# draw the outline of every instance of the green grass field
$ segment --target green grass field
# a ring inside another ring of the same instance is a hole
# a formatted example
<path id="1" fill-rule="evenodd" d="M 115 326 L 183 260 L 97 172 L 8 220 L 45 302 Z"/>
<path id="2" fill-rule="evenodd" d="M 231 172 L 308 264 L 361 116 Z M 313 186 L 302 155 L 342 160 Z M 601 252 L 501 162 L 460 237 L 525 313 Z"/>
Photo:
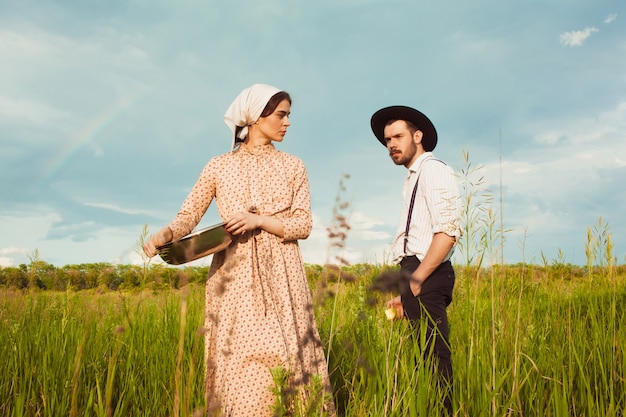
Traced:
<path id="1" fill-rule="evenodd" d="M 204 293 L 202 284 L 192 283 L 179 289 L 110 291 L 94 290 L 74 291 L 0 290 L 0 355 L 4 368 L 0 376 L 0 416 L 190 416 L 203 414 L 203 338 L 201 329 L 204 312 Z M 454 300 L 449 309 L 453 351 L 455 416 L 622 416 L 626 408 L 624 347 L 626 343 L 624 308 L 626 304 L 626 272 L 623 267 L 595 268 L 592 272 L 578 274 L 559 266 L 516 265 L 481 269 L 458 267 Z M 430 373 L 417 353 L 421 348 L 404 321 L 389 321 L 384 317 L 384 302 L 389 295 L 372 290 L 372 283 L 389 270 L 389 266 L 356 265 L 337 269 L 307 266 L 315 298 L 318 326 L 328 353 L 333 392 L 340 416 L 433 416 L 441 406 Z"/>

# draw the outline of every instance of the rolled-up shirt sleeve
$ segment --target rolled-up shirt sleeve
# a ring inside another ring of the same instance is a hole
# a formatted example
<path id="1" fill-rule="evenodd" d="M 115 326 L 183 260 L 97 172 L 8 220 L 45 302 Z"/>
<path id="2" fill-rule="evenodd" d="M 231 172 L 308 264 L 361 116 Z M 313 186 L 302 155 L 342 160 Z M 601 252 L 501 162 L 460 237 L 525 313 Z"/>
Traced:
<path id="1" fill-rule="evenodd" d="M 424 196 L 431 218 L 432 234 L 444 233 L 457 239 L 461 238 L 461 200 L 456 177 L 453 171 L 449 166 L 439 163 L 429 163 L 428 169 L 424 169 L 421 180 L 428 181 L 432 186 L 424 188 L 427 190 Z"/>

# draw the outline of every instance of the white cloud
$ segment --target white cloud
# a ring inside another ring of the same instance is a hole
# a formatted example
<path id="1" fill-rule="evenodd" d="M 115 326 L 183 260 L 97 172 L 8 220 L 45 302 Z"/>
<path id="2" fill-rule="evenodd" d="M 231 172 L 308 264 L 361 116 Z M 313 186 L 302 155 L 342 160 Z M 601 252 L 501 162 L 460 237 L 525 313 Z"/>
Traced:
<path id="1" fill-rule="evenodd" d="M 328 262 L 328 237 L 326 229 L 327 226 L 319 215 L 314 212 L 312 213 L 313 221 L 313 230 L 308 238 L 299 242 L 302 251 L 303 261 L 310 264 L 324 264 Z"/>
<path id="2" fill-rule="evenodd" d="M 611 109 L 585 119 L 569 120 L 555 120 L 530 127 L 536 145 L 530 153 L 542 155 L 540 159 L 524 151 L 509 158 L 503 158 L 502 164 L 504 171 L 506 185 L 520 192 L 533 194 L 542 190 L 548 190 L 555 195 L 563 195 L 557 191 L 569 189 L 574 190 L 576 186 L 571 182 L 575 178 L 593 178 L 599 170 L 618 169 L 624 166 L 624 156 L 626 152 L 626 102 L 621 102 Z M 491 184 L 495 185 L 500 181 L 492 175 L 499 173 L 499 166 L 492 164 L 485 167 L 486 176 Z"/>
<path id="3" fill-rule="evenodd" d="M 374 227 L 383 225 L 387 222 L 379 218 L 371 216 L 364 212 L 360 211 L 355 211 L 348 215 L 347 222 L 351 227 L 350 234 L 357 232 L 368 232 L 372 234 L 372 235 L 376 235 L 377 233 L 370 230 Z M 366 238 L 364 233 L 364 235 L 358 237 L 362 239 Z"/>
<path id="4" fill-rule="evenodd" d="M 43 103 L 23 97 L 17 98 L 6 96 L 0 96 L 0 113 L 5 122 L 13 119 L 18 122 L 25 122 L 31 124 L 41 124 L 56 120 L 65 116 L 65 113 Z"/>
<path id="5" fill-rule="evenodd" d="M 0 266 L 8 267 L 9 266 L 14 266 L 16 263 L 16 258 L 20 258 L 23 259 L 28 257 L 30 250 L 13 246 L 8 246 L 10 247 L 0 248 Z"/>
<path id="6" fill-rule="evenodd" d="M 610 24 L 612 22 L 617 18 L 617 14 L 613 13 L 615 14 L 611 14 L 605 18 L 603 22 L 606 24 Z"/>
<path id="7" fill-rule="evenodd" d="M 4 255 L 18 253 L 24 254 L 28 253 L 28 250 L 23 248 L 19 248 L 14 246 L 9 246 L 11 247 L 0 248 L 0 255 Z"/>
<path id="8" fill-rule="evenodd" d="M 390 219 L 383 220 L 377 217 L 371 216 L 362 211 L 356 211 L 349 216 L 348 222 L 352 228 L 348 231 L 347 246 L 351 248 L 360 248 L 361 251 L 366 251 L 370 249 L 372 245 L 379 246 L 382 242 L 386 243 L 392 240 L 392 234 L 385 230 L 379 229 L 387 225 Z M 358 259 L 358 262 L 363 262 L 362 256 L 366 256 L 361 252 L 361 259 Z M 392 224 L 395 221 L 391 219 Z M 377 228 L 376 231 L 372 229 Z"/>
<path id="9" fill-rule="evenodd" d="M 151 212 L 143 210 L 126 209 L 113 204 L 105 203 L 83 203 L 85 206 L 105 209 L 126 214 L 135 215 L 155 216 L 155 214 Z"/>
<path id="10" fill-rule="evenodd" d="M 593 32 L 598 32 L 598 29 L 592 27 L 588 27 L 583 30 L 579 31 L 574 31 L 562 33 L 559 38 L 561 45 L 573 47 L 574 46 L 580 46 L 590 37 Z"/>
<path id="11" fill-rule="evenodd" d="M 0 257 L 0 266 L 4 267 L 8 267 L 13 266 L 13 259 L 5 257 Z"/>
<path id="12" fill-rule="evenodd" d="M 502 165 L 504 189 L 504 213 L 506 226 L 514 229 L 509 238 L 509 245 L 520 244 L 515 241 L 521 239 L 524 227 L 528 233 L 528 240 L 541 239 L 536 243 L 543 250 L 549 251 L 552 247 L 567 245 L 578 249 L 579 257 L 582 253 L 583 239 L 586 227 L 592 224 L 599 215 L 612 220 L 620 230 L 619 204 L 607 204 L 603 202 L 611 192 L 607 185 L 612 181 L 618 182 L 625 165 L 623 156 L 626 152 L 626 103 L 622 102 L 607 110 L 584 119 L 566 119 L 544 122 L 530 127 L 535 138 L 533 148 L 503 158 Z M 494 163 L 485 165 L 484 172 L 491 189 L 498 190 L 500 166 Z M 548 239 L 557 239 L 554 235 L 570 233 L 580 235 L 580 241 L 572 239 L 551 244 Z M 550 236 L 537 238 L 546 230 L 551 230 Z M 609 196 L 619 199 L 619 194 Z M 568 256 L 575 256 L 570 249 Z"/>
<path id="13" fill-rule="evenodd" d="M 17 32 L 9 30 L 0 30 L 0 51 L 7 54 L 11 53 L 13 58 L 26 57 L 44 57 L 50 55 L 53 50 L 58 49 L 63 49 L 63 44 L 58 41 L 62 38 L 52 33 L 44 33 L 40 31 L 34 31 L 27 34 L 23 32 Z"/>

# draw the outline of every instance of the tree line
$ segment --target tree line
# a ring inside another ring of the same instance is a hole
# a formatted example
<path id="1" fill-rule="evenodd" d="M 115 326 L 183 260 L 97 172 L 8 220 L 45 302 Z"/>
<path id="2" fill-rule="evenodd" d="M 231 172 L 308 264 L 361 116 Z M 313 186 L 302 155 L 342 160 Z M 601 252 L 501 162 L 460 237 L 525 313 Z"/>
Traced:
<path id="1" fill-rule="evenodd" d="M 118 290 L 142 287 L 163 288 L 179 288 L 189 283 L 195 282 L 204 283 L 209 270 L 209 266 L 197 267 L 173 268 L 155 264 L 150 266 L 101 263 L 75 264 L 58 267 L 40 260 L 26 264 L 21 264 L 16 267 L 0 267 L 0 287 L 20 289 L 65 290 L 71 289 L 76 290 L 98 289 L 107 290 Z"/>
<path id="2" fill-rule="evenodd" d="M 131 265 L 125 264 L 98 263 L 72 264 L 58 267 L 36 258 L 29 263 L 16 266 L 0 267 L 0 287 L 21 290 L 32 289 L 60 291 L 98 289 L 102 291 L 140 288 L 157 289 L 177 289 L 191 283 L 205 284 L 210 266 L 193 266 L 173 267 L 162 264 Z M 555 262 L 551 264 L 536 265 L 523 263 L 511 265 L 495 265 L 483 268 L 457 266 L 458 275 L 479 276 L 490 276 L 495 272 L 497 276 L 525 274 L 530 281 L 547 280 L 552 281 L 573 280 L 603 276 L 613 277 L 626 275 L 626 265 L 596 266 L 584 267 L 563 263 Z M 345 265 L 327 265 L 305 264 L 306 274 L 312 288 L 338 281 L 352 282 L 365 275 L 380 274 L 385 271 L 396 270 L 398 267 L 365 264 Z"/>

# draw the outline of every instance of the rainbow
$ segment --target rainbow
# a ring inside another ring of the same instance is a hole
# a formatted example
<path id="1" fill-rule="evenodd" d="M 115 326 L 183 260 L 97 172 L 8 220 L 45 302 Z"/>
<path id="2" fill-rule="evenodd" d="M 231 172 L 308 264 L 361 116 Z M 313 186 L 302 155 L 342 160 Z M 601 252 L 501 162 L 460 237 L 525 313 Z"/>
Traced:
<path id="1" fill-rule="evenodd" d="M 94 138 L 108 127 L 113 124 L 118 117 L 127 109 L 137 102 L 140 97 L 143 96 L 147 89 L 143 86 L 127 94 L 121 96 L 116 100 L 110 104 L 89 121 L 53 156 L 45 166 L 41 175 L 40 186 L 50 183 L 63 167 L 67 165 L 79 151 L 92 142 Z"/>

